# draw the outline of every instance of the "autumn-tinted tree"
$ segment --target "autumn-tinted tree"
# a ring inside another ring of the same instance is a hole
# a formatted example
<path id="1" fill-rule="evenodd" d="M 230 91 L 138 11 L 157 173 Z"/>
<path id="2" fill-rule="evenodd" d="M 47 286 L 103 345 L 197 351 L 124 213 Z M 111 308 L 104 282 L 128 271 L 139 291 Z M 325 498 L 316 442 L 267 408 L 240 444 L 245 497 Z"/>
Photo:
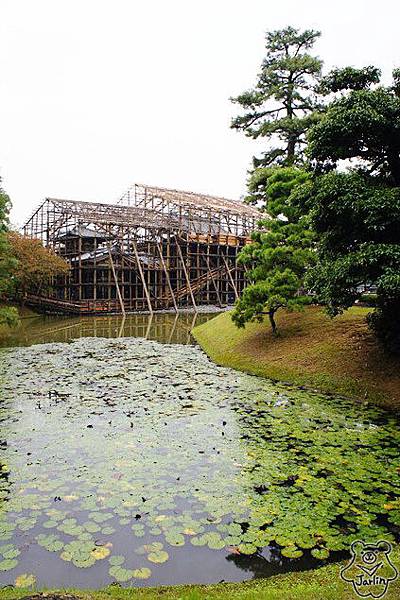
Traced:
<path id="1" fill-rule="evenodd" d="M 255 87 L 231 100 L 242 107 L 243 113 L 232 121 L 232 128 L 244 131 L 246 135 L 255 139 L 264 137 L 268 142 L 269 148 L 261 158 L 254 158 L 254 166 L 284 165 L 288 166 L 302 162 L 305 143 L 305 134 L 315 119 L 314 111 L 317 105 L 315 90 L 322 67 L 322 61 L 309 53 L 321 33 L 313 30 L 300 31 L 291 26 L 281 30 L 268 32 L 266 36 L 266 56 L 262 64 Z"/>
<path id="2" fill-rule="evenodd" d="M 319 239 L 317 264 L 310 274 L 309 281 L 331 315 L 335 315 L 350 307 L 359 296 L 363 285 L 377 286 L 377 307 L 369 320 L 377 333 L 391 348 L 400 351 L 400 99 L 398 91 L 398 71 L 395 72 L 394 83 L 391 87 L 376 86 L 378 72 L 370 67 L 365 70 L 337 72 L 331 79 L 333 93 L 342 90 L 342 95 L 331 103 L 321 120 L 310 132 L 309 154 L 315 164 L 317 172 L 332 171 L 317 178 L 304 196 L 305 204 L 312 209 L 313 224 Z M 353 159 L 353 168 L 344 173 L 336 169 L 342 159 Z"/>
<path id="3" fill-rule="evenodd" d="M 247 321 L 261 320 L 268 314 L 273 333 L 277 331 L 275 319 L 276 312 L 283 307 L 289 310 L 301 310 L 309 299 L 303 288 L 303 280 L 307 266 L 313 261 L 313 234 L 310 229 L 308 216 L 299 207 L 292 194 L 296 187 L 306 182 L 310 175 L 295 167 L 277 168 L 264 169 L 254 176 L 252 183 L 258 196 L 263 198 L 267 215 L 260 223 L 260 229 L 252 235 L 252 243 L 244 247 L 239 256 L 238 262 L 249 267 L 247 275 L 250 282 L 235 305 L 231 318 L 237 326 L 243 327 Z"/>
<path id="4" fill-rule="evenodd" d="M 23 299 L 27 292 L 39 294 L 47 291 L 51 284 L 53 278 L 68 273 L 69 267 L 67 263 L 50 249 L 44 247 L 38 239 L 27 237 L 11 230 L 7 235 L 9 244 L 13 254 L 17 258 L 18 262 L 13 274 L 15 288 L 18 297 Z"/>
<path id="5" fill-rule="evenodd" d="M 12 255 L 8 241 L 7 234 L 9 223 L 9 212 L 11 204 L 9 197 L 4 191 L 1 186 L 1 179 L 0 182 L 0 302 L 5 302 L 12 288 L 12 272 L 16 265 L 16 262 Z M 5 323 L 9 325 L 15 324 L 18 319 L 18 314 L 15 308 L 5 307 L 0 307 L 0 324 Z"/>

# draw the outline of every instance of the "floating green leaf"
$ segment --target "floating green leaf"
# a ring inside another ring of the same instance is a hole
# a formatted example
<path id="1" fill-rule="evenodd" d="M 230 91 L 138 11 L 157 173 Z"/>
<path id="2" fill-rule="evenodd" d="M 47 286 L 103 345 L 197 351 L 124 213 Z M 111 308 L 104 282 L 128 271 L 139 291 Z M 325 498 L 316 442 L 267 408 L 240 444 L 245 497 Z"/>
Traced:
<path id="1" fill-rule="evenodd" d="M 0 518 L 1 562 L 6 569 L 18 558 L 20 566 L 31 559 L 36 543 L 47 551 L 60 554 L 66 565 L 53 554 L 51 564 L 75 581 L 71 564 L 84 569 L 95 565 L 99 573 L 115 567 L 121 582 L 134 579 L 133 570 L 123 568 L 125 558 L 101 549 L 111 537 L 117 553 L 129 546 L 129 552 L 156 557 L 155 564 L 165 562 L 165 546 L 175 560 L 190 541 L 194 558 L 206 552 L 216 553 L 229 546 L 233 554 L 244 553 L 250 566 L 257 551 L 277 542 L 283 556 L 295 560 L 303 550 L 311 550 L 312 556 L 322 561 L 331 553 L 348 549 L 352 539 L 391 539 L 400 524 L 398 469 L 399 431 L 395 417 L 378 409 L 276 384 L 213 365 L 197 348 L 162 346 L 147 340 L 81 339 L 68 344 L 47 344 L 9 350 L 1 355 L 2 414 L 12 445 L 1 449 L 12 481 L 0 477 L 0 499 L 3 508 Z M 48 563 L 43 559 L 36 574 L 41 581 Z M 28 446 L 35 448 L 34 460 L 24 456 Z M 35 528 L 33 535 L 20 535 Z"/>
<path id="2" fill-rule="evenodd" d="M 119 582 L 126 582 L 133 578 L 134 576 L 134 570 L 126 569 L 120 566 L 112 566 L 109 570 L 109 572 L 110 576 L 117 580 Z"/>
<path id="3" fill-rule="evenodd" d="M 137 579 L 148 579 L 151 575 L 152 573 L 150 569 L 145 567 L 144 567 L 137 569 L 133 570 L 133 577 Z"/>
<path id="4" fill-rule="evenodd" d="M 11 570 L 17 566 L 18 562 L 16 559 L 7 559 L 0 561 L 0 571 L 7 571 Z"/>
<path id="5" fill-rule="evenodd" d="M 109 558 L 109 563 L 113 566 L 121 566 L 125 561 L 125 557 L 120 555 L 114 555 Z"/>
<path id="6" fill-rule="evenodd" d="M 287 546 L 283 548 L 281 552 L 284 557 L 293 559 L 301 557 L 303 554 L 302 550 L 299 549 L 294 546 Z"/>
<path id="7" fill-rule="evenodd" d="M 329 550 L 325 548 L 313 548 L 311 551 L 312 556 L 315 558 L 322 560 L 327 559 L 329 556 Z"/>
<path id="8" fill-rule="evenodd" d="M 154 563 L 163 563 L 167 561 L 169 557 L 169 555 L 166 551 L 162 550 L 151 551 L 147 556 L 148 560 Z"/>
<path id="9" fill-rule="evenodd" d="M 15 586 L 18 588 L 29 588 L 34 586 L 36 582 L 36 577 L 32 574 L 22 574 L 15 578 Z"/>

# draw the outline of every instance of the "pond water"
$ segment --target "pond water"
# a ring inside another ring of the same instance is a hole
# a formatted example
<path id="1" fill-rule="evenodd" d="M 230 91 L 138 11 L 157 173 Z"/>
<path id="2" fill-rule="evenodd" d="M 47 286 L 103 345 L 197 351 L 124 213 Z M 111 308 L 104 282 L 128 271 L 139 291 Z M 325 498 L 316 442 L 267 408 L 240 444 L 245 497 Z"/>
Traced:
<path id="1" fill-rule="evenodd" d="M 214 365 L 197 346 L 167 343 L 136 337 L 106 337 L 86 337 L 62 343 L 50 343 L 0 350 L 0 585 L 36 581 L 39 586 L 97 588 L 115 582 L 125 586 L 137 586 L 197 582 L 237 581 L 289 570 L 310 568 L 341 556 L 354 538 L 371 541 L 396 539 L 400 528 L 399 433 L 394 416 L 341 399 L 287 387 Z"/>
<path id="2" fill-rule="evenodd" d="M 40 316 L 23 318 L 17 328 L 9 330 L 0 336 L 0 347 L 26 346 L 51 342 L 68 342 L 73 339 L 85 337 L 103 337 L 107 338 L 126 337 L 137 337 L 154 340 L 164 343 L 193 344 L 195 343 L 190 333 L 193 327 L 215 317 L 215 313 L 199 313 L 195 314 L 182 312 L 177 315 L 173 313 L 156 313 L 151 316 L 147 314 L 128 314 L 125 319 L 121 316 L 73 317 L 51 316 Z"/>

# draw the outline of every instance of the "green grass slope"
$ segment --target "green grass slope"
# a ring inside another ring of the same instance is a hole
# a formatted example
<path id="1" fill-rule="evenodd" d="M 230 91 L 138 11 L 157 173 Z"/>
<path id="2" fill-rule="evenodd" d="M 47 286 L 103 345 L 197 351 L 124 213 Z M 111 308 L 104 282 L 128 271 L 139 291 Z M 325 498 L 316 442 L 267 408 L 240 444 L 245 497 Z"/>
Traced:
<path id="1" fill-rule="evenodd" d="M 280 335 L 275 338 L 271 333 L 269 323 L 250 323 L 243 329 L 235 328 L 228 311 L 193 329 L 192 334 L 203 349 L 216 363 L 254 374 L 294 384 L 307 386 L 318 389 L 380 404 L 388 408 L 398 408 L 400 404 L 400 360 L 385 353 L 366 326 L 365 317 L 369 309 L 357 307 L 332 320 L 318 307 L 308 307 L 304 312 L 294 313 L 278 312 L 277 321 Z"/>

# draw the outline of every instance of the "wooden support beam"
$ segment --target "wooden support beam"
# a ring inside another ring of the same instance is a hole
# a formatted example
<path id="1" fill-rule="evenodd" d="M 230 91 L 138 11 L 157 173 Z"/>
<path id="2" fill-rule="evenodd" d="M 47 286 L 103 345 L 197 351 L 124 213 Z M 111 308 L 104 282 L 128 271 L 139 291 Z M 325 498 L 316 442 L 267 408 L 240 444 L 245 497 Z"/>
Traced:
<path id="1" fill-rule="evenodd" d="M 184 272 L 185 277 L 190 294 L 192 302 L 195 312 L 197 312 L 197 307 L 192 289 L 189 276 L 187 272 L 186 265 L 185 265 L 181 249 L 178 240 L 176 240 L 176 246 L 178 251 L 179 257 L 181 261 Z"/>
<path id="2" fill-rule="evenodd" d="M 214 276 L 210 267 L 210 264 L 208 256 L 206 257 L 202 256 L 207 265 L 207 268 L 213 284 L 217 297 L 219 305 L 221 308 L 223 306 L 219 292 L 218 288 L 215 281 Z"/>
<path id="3" fill-rule="evenodd" d="M 226 259 L 224 255 L 222 253 L 221 256 L 225 265 L 232 287 L 233 287 L 236 299 L 237 300 L 239 299 L 239 295 L 234 281 L 231 273 L 231 269 L 230 269 Z"/>
<path id="4" fill-rule="evenodd" d="M 135 239 L 132 239 L 132 246 L 134 251 L 135 257 L 137 264 L 138 269 L 141 279 L 145 293 L 148 306 L 150 314 L 152 315 L 153 314 L 153 310 L 151 302 L 150 296 L 144 275 L 139 256 L 137 248 Z"/>
<path id="5" fill-rule="evenodd" d="M 173 289 L 171 283 L 168 271 L 166 267 L 161 247 L 159 242 L 157 242 L 157 247 L 159 254 L 162 266 L 166 277 L 167 283 L 172 299 L 174 307 L 174 309 L 176 313 L 178 312 L 178 308 L 175 297 Z"/>
<path id="6" fill-rule="evenodd" d="M 246 267 L 248 266 L 244 264 L 243 266 L 245 274 L 247 275 L 249 271 L 248 267 Z M 248 280 L 250 284 L 252 284 L 255 282 L 252 280 Z"/>
<path id="7" fill-rule="evenodd" d="M 125 317 L 126 314 L 123 299 L 120 290 L 116 273 L 111 251 L 110 243 L 107 244 L 107 245 L 110 263 L 111 268 L 116 288 L 116 290 L 119 302 L 123 316 Z"/>

